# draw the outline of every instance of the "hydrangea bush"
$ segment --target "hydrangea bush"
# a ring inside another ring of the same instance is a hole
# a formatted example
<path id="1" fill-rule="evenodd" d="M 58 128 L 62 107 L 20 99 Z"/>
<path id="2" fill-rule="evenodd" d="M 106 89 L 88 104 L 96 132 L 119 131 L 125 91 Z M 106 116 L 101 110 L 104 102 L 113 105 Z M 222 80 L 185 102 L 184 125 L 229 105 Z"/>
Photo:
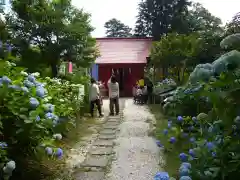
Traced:
<path id="1" fill-rule="evenodd" d="M 172 118 L 168 121 L 168 127 L 162 133 L 169 139 L 168 143 L 173 145 L 179 143 L 184 143 L 185 149 L 180 153 L 178 157 L 182 162 L 179 166 L 178 177 L 174 177 L 181 180 L 217 180 L 221 179 L 224 180 L 233 179 L 240 175 L 240 150 L 239 152 L 240 144 L 239 138 L 240 136 L 240 103 L 239 99 L 240 85 L 240 73 L 238 64 L 240 61 L 239 52 L 233 51 L 221 57 L 221 59 L 211 65 L 197 66 L 190 78 L 197 78 L 198 80 L 189 83 L 185 86 L 178 89 L 172 100 L 164 108 L 171 110 L 176 117 Z M 166 172 L 160 172 L 156 174 L 155 180 L 170 179 Z M 209 69 L 210 73 L 205 73 L 207 78 L 203 79 L 203 74 L 199 73 L 202 69 Z M 158 146 L 163 148 L 167 146 L 158 141 L 157 141 Z"/>
<path id="2" fill-rule="evenodd" d="M 62 83 L 60 80 L 47 78 L 45 79 L 40 78 L 38 73 L 28 74 L 21 68 L 15 66 L 15 64 L 1 60 L 0 63 L 0 141 L 0 152 L 2 175 L 6 176 L 10 176 L 12 172 L 18 165 L 17 161 L 19 157 L 43 152 L 50 157 L 57 158 L 62 158 L 63 154 L 63 150 L 57 146 L 58 141 L 62 139 L 61 133 L 66 129 L 59 130 L 58 126 L 61 126 L 63 119 L 60 117 L 73 116 L 80 107 L 81 101 L 78 97 L 78 85 L 73 85 L 66 81 Z"/>
<path id="3" fill-rule="evenodd" d="M 167 90 L 170 88 L 173 88 L 177 86 L 176 82 L 174 80 L 170 78 L 168 80 L 167 78 L 162 81 L 157 83 L 154 87 L 154 93 L 157 94 L 158 94 Z"/>

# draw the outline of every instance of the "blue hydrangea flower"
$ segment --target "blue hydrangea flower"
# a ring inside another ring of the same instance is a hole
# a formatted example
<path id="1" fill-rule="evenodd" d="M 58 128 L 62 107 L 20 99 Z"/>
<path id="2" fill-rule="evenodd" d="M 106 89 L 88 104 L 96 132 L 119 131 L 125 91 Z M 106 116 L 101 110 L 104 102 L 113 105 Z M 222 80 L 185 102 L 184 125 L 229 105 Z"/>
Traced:
<path id="1" fill-rule="evenodd" d="M 184 132 L 182 134 L 183 139 L 184 138 L 185 138 L 189 136 L 189 134 Z"/>
<path id="2" fill-rule="evenodd" d="M 30 100 L 30 106 L 33 108 L 37 108 L 38 107 L 40 103 L 39 102 L 36 98 L 31 97 Z"/>
<path id="3" fill-rule="evenodd" d="M 178 180 L 192 180 L 192 178 L 188 176 L 183 176 Z"/>
<path id="4" fill-rule="evenodd" d="M 164 135 L 167 135 L 168 134 L 168 130 L 166 129 L 164 129 L 163 132 Z"/>
<path id="5" fill-rule="evenodd" d="M 41 120 L 40 116 L 37 116 L 36 119 L 36 121 L 40 121 Z"/>
<path id="6" fill-rule="evenodd" d="M 216 155 L 216 152 L 212 152 L 212 157 L 216 157 L 217 153 Z"/>
<path id="7" fill-rule="evenodd" d="M 54 154 L 59 158 L 61 158 L 63 155 L 63 150 L 61 148 L 57 148 Z"/>
<path id="8" fill-rule="evenodd" d="M 21 87 L 21 89 L 25 94 L 28 93 L 29 93 L 29 91 L 27 87 Z"/>
<path id="9" fill-rule="evenodd" d="M 21 90 L 21 88 L 19 86 L 15 85 L 9 85 L 8 88 L 15 90 Z"/>
<path id="10" fill-rule="evenodd" d="M 187 162 L 183 162 L 180 167 L 180 168 L 183 167 L 188 168 L 186 169 L 191 169 L 191 164 Z"/>
<path id="11" fill-rule="evenodd" d="M 182 116 L 178 116 L 177 119 L 177 121 L 181 123 L 182 121 L 183 123 L 183 119 L 184 120 Z"/>
<path id="12" fill-rule="evenodd" d="M 31 83 L 35 83 L 36 80 L 34 76 L 33 75 L 29 75 L 28 77 L 28 81 L 33 82 Z"/>
<path id="13" fill-rule="evenodd" d="M 187 162 L 188 160 L 188 155 L 184 153 L 180 153 L 179 157 L 182 162 Z"/>
<path id="14" fill-rule="evenodd" d="M 180 177 L 184 176 L 188 176 L 190 174 L 190 170 L 187 168 L 183 167 L 179 169 L 179 173 Z"/>
<path id="15" fill-rule="evenodd" d="M 193 131 L 195 129 L 194 126 L 192 126 L 188 127 L 189 132 L 190 131 Z"/>
<path id="16" fill-rule="evenodd" d="M 168 173 L 166 172 L 159 172 L 155 175 L 154 180 L 169 180 L 170 178 Z"/>
<path id="17" fill-rule="evenodd" d="M 53 119 L 54 118 L 54 114 L 50 112 L 49 112 L 45 114 L 45 118 L 48 119 Z"/>
<path id="18" fill-rule="evenodd" d="M 24 80 L 23 84 L 25 84 L 23 85 L 29 88 L 33 87 L 35 85 L 33 83 L 28 80 Z"/>
<path id="19" fill-rule="evenodd" d="M 7 148 L 8 146 L 6 142 L 0 142 L 0 147 L 3 149 Z"/>
<path id="20" fill-rule="evenodd" d="M 172 126 L 172 124 L 170 123 L 168 123 L 168 128 L 171 128 Z"/>
<path id="21" fill-rule="evenodd" d="M 49 147 L 46 147 L 45 150 L 47 154 L 48 155 L 52 155 L 53 153 L 53 149 Z"/>
<path id="22" fill-rule="evenodd" d="M 169 141 L 170 141 L 171 145 L 172 144 L 176 142 L 176 138 L 175 137 L 171 137 Z"/>
<path id="23" fill-rule="evenodd" d="M 44 108 L 46 112 L 50 112 L 53 113 L 54 111 L 54 105 L 50 104 L 46 104 L 45 103 Z"/>
<path id="24" fill-rule="evenodd" d="M 194 156 L 196 155 L 193 149 L 189 149 L 189 153 L 192 157 L 196 157 Z"/>
<path id="25" fill-rule="evenodd" d="M 158 147 L 163 147 L 163 146 L 159 140 L 157 140 L 156 143 Z"/>
<path id="26" fill-rule="evenodd" d="M 192 119 L 195 123 L 197 120 L 197 118 L 196 117 L 192 117 Z"/>
<path id="27" fill-rule="evenodd" d="M 188 140 L 192 143 L 195 143 L 196 140 L 195 137 L 192 137 Z"/>
<path id="28" fill-rule="evenodd" d="M 210 142 L 208 142 L 207 141 L 206 146 L 208 149 L 209 150 L 213 150 L 215 147 L 214 143 Z"/>
<path id="29" fill-rule="evenodd" d="M 11 84 L 12 82 L 12 80 L 6 76 L 3 76 L 2 78 L 2 82 L 7 84 Z"/>
<path id="30" fill-rule="evenodd" d="M 208 129 L 208 133 L 212 133 L 213 131 L 213 127 L 211 125 Z"/>
<path id="31" fill-rule="evenodd" d="M 45 95 L 45 91 L 46 91 L 43 87 L 39 86 L 36 88 L 36 95 L 41 98 L 43 98 Z"/>

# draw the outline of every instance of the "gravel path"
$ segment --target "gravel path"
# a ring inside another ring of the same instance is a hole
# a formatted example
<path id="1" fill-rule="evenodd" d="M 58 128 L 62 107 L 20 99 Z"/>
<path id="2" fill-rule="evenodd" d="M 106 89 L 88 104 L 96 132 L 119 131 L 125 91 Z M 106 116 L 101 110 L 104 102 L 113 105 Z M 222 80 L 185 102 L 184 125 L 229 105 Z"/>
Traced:
<path id="1" fill-rule="evenodd" d="M 109 171 L 105 176 L 105 180 L 152 180 L 156 172 L 160 170 L 159 167 L 159 163 L 162 164 L 164 163 L 162 158 L 161 153 L 155 142 L 154 138 L 147 136 L 150 129 L 150 125 L 149 122 L 154 121 L 154 117 L 146 106 L 142 106 L 134 105 L 131 98 L 125 101 L 125 107 L 123 112 L 124 118 L 123 123 L 119 125 L 120 131 L 116 140 L 115 153 L 115 159 L 112 163 L 111 167 Z"/>

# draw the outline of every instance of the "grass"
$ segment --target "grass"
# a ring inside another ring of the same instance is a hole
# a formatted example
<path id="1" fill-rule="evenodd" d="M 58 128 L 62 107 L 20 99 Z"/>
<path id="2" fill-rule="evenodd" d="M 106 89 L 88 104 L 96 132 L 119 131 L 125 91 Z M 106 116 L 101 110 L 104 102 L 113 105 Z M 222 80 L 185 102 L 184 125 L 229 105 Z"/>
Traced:
<path id="1" fill-rule="evenodd" d="M 169 143 L 169 139 L 171 136 L 172 135 L 167 136 L 163 134 L 163 130 L 168 128 L 168 117 L 164 116 L 161 110 L 161 108 L 159 104 L 155 104 L 157 105 L 149 105 L 149 107 L 151 111 L 155 116 L 157 122 L 156 127 L 156 132 L 155 130 L 154 135 L 164 146 L 164 157 L 166 162 L 165 167 L 163 167 L 166 172 L 168 172 L 171 177 L 178 177 L 178 171 L 180 163 L 179 154 L 186 151 L 188 148 L 188 144 L 183 141 L 178 141 L 173 145 Z"/>

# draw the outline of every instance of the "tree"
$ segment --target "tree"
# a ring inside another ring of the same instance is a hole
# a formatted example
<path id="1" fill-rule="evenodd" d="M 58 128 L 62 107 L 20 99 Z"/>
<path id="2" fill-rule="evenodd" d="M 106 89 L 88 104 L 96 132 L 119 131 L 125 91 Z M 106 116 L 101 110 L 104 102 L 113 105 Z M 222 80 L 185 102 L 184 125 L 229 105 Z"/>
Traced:
<path id="1" fill-rule="evenodd" d="M 226 25 L 226 35 L 232 35 L 230 34 L 240 33 L 240 12 L 238 13 L 232 18 L 231 22 Z"/>
<path id="2" fill-rule="evenodd" d="M 169 33 L 169 34 L 162 37 L 160 41 L 155 41 L 151 50 L 151 56 L 150 54 L 152 64 L 156 67 L 160 67 L 166 69 L 168 72 L 168 68 L 176 69 L 178 76 L 178 78 L 179 82 L 182 78 L 186 69 L 187 65 L 193 58 L 198 52 L 200 49 L 202 41 L 198 34 L 194 34 L 188 35 L 173 33 Z M 163 75 L 165 76 L 165 70 Z M 182 70 L 182 74 L 181 76 L 181 72 Z"/>
<path id="3" fill-rule="evenodd" d="M 121 21 L 114 18 L 112 19 L 111 19 L 104 24 L 104 26 L 106 29 L 106 33 L 107 37 L 130 37 L 132 36 L 131 31 L 132 29 L 128 26 L 121 22 Z"/>
<path id="4" fill-rule="evenodd" d="M 95 47 L 95 39 L 91 37 L 91 33 L 94 29 L 90 24 L 90 15 L 81 10 L 79 10 L 72 6 L 70 0 L 53 1 L 43 0 L 37 0 L 29 2 L 18 0 L 11 0 L 12 12 L 6 16 L 6 21 L 7 27 L 11 35 L 13 44 L 21 57 L 21 63 L 31 69 L 33 65 L 36 67 L 43 64 L 51 67 L 52 73 L 53 76 L 57 76 L 58 65 L 61 59 L 69 60 L 75 63 L 79 66 L 84 66 L 88 67 L 95 59 L 97 55 Z"/>
<path id="5" fill-rule="evenodd" d="M 160 40 L 161 36 L 170 32 L 173 32 L 184 33 L 186 28 L 183 26 L 186 26 L 185 19 L 188 12 L 188 6 L 191 4 L 186 0 L 167 0 L 169 1 L 161 0 L 142 0 L 139 4 L 138 8 L 139 12 L 137 18 L 135 29 L 135 36 L 151 36 L 156 40 Z"/>
<path id="6" fill-rule="evenodd" d="M 221 26 L 222 23 L 220 18 L 214 16 L 205 8 L 199 3 L 193 3 L 191 7 L 191 9 L 188 14 L 187 20 L 189 27 L 189 33 L 194 32 L 202 33 L 207 34 L 205 33 L 212 34 L 219 34 L 223 33 L 223 29 Z"/>

